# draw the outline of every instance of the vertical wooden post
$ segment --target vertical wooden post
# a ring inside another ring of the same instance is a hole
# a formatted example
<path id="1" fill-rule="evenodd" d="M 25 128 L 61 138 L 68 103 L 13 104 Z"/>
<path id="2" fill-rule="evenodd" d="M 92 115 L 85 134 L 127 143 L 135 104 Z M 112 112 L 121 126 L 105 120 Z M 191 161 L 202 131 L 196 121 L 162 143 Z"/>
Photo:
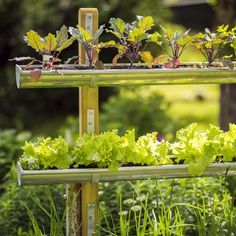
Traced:
<path id="1" fill-rule="evenodd" d="M 88 182 L 81 184 L 74 184 L 68 185 L 67 191 L 68 201 L 67 228 L 67 236 L 92 236 L 96 230 L 96 226 L 98 223 L 99 214 L 98 209 L 98 183 L 92 183 Z M 80 136 L 84 133 L 99 133 L 99 127 L 98 88 L 93 88 L 86 86 L 80 87 L 79 94 L 79 98 Z M 92 34 L 98 29 L 98 13 L 97 9 L 93 8 L 81 8 L 79 11 L 79 25 Z M 86 58 L 85 49 L 79 44 L 79 63 L 86 64 Z M 95 55 L 94 59 L 97 59 L 97 55 Z"/>
<path id="2" fill-rule="evenodd" d="M 79 107 L 80 111 L 80 135 L 86 132 L 99 134 L 99 121 L 98 92 L 98 88 L 84 87 L 80 87 Z M 96 229 L 96 225 L 98 224 L 99 213 L 98 208 L 98 183 L 82 183 L 81 199 L 82 221 L 82 236 L 92 236 Z M 79 25 L 92 34 L 94 34 L 98 29 L 98 12 L 96 8 L 81 8 L 79 11 Z M 86 63 L 85 49 L 79 44 L 79 60 L 82 64 Z M 97 59 L 97 55 L 95 55 L 94 59 Z"/>

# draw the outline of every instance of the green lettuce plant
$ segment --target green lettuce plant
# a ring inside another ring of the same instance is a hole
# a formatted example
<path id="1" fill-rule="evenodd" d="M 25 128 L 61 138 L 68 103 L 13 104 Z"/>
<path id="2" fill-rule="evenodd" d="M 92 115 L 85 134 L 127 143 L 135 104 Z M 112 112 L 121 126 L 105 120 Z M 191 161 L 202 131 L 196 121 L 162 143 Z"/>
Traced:
<path id="1" fill-rule="evenodd" d="M 219 155 L 221 155 L 220 149 L 220 145 L 222 144 L 224 136 L 222 131 L 217 127 L 210 125 L 210 129 L 205 132 L 201 132 L 197 130 L 198 126 L 196 122 L 187 127 L 178 131 L 176 135 L 176 141 L 171 147 L 173 155 L 179 161 L 184 161 L 188 166 L 189 172 L 193 175 L 201 175 L 206 167 L 212 163 Z"/>
<path id="2" fill-rule="evenodd" d="M 26 142 L 24 146 L 22 148 L 24 152 L 20 159 L 23 168 L 30 169 L 48 169 L 53 168 L 62 169 L 69 168 L 73 161 L 70 155 L 69 154 L 69 144 L 60 136 L 59 138 L 53 139 L 49 137 L 45 138 L 38 138 L 36 142 Z"/>
<path id="3" fill-rule="evenodd" d="M 223 160 L 223 161 L 228 162 L 226 161 L 231 161 L 236 159 L 236 125 L 234 124 L 229 124 L 229 131 L 225 133 L 224 137 L 224 141 L 221 144 L 221 149 L 222 147 L 221 153 Z"/>
<path id="4" fill-rule="evenodd" d="M 137 16 L 137 20 L 132 22 L 131 24 L 125 23 L 122 19 L 118 18 L 112 18 L 109 20 L 110 28 L 106 31 L 111 33 L 118 39 L 118 43 L 113 40 L 105 43 L 106 47 L 114 47 L 118 49 L 118 53 L 113 59 L 113 64 L 115 65 L 118 59 L 123 57 L 129 60 L 131 69 L 133 65 L 137 61 L 142 51 L 144 51 L 147 45 L 151 42 L 156 43 L 154 44 L 160 45 L 161 43 L 160 39 L 161 37 L 159 33 L 157 32 L 152 33 L 148 33 L 149 29 L 150 31 L 154 25 L 153 17 L 149 16 L 145 17 L 141 16 Z"/>
<path id="5" fill-rule="evenodd" d="M 93 167 L 108 168 L 112 170 L 116 170 L 121 166 L 138 165 L 156 166 L 158 165 L 182 163 L 188 164 L 189 173 L 193 175 L 201 175 L 207 166 L 214 162 L 223 162 L 234 161 L 236 157 L 236 124 L 230 124 L 229 131 L 224 132 L 218 127 L 212 125 L 204 132 L 199 132 L 197 123 L 193 123 L 187 127 L 179 130 L 177 133 L 175 142 L 170 143 L 166 140 L 159 141 L 157 137 L 157 132 L 149 133 L 140 137 L 136 140 L 134 130 L 128 131 L 122 136 L 119 136 L 117 130 L 104 132 L 98 135 L 94 134 L 84 134 L 75 141 L 71 146 L 61 137 L 55 139 L 47 138 L 39 138 L 35 143 L 27 142 L 22 148 L 24 152 L 20 160 L 24 169 L 42 169 L 55 168 L 60 169 L 73 167 L 74 168 Z"/>
<path id="6" fill-rule="evenodd" d="M 120 165 L 124 159 L 121 140 L 120 136 L 117 135 L 117 131 L 113 131 L 101 133 L 100 135 L 85 134 L 77 139 L 74 149 L 72 150 L 72 154 L 74 158 L 74 162 L 76 163 L 76 166 L 88 166 L 93 165 L 101 168 L 104 167 L 108 167 L 111 169 L 117 169 Z M 126 142 L 129 142 L 128 138 Z"/>

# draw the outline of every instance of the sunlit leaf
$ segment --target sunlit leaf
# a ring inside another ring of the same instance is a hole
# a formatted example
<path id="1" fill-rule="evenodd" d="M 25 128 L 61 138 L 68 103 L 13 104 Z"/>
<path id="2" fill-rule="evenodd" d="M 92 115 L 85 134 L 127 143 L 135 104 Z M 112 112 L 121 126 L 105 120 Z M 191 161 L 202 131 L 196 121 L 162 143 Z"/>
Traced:
<path id="1" fill-rule="evenodd" d="M 144 51 L 140 53 L 141 59 L 142 61 L 146 63 L 148 68 L 152 68 L 153 58 L 153 57 L 150 51 Z"/>
<path id="2" fill-rule="evenodd" d="M 101 25 L 99 29 L 94 33 L 92 38 L 93 42 L 97 41 L 101 34 L 103 33 L 104 29 L 104 25 Z"/>
<path id="3" fill-rule="evenodd" d="M 147 38 L 147 36 L 143 30 L 136 28 L 135 28 L 131 31 L 130 32 L 128 40 L 131 42 L 135 42 L 136 43 L 140 42 L 146 38 Z"/>
<path id="4" fill-rule="evenodd" d="M 126 26 L 125 22 L 121 19 L 119 18 L 110 18 L 109 23 L 111 24 L 110 28 L 114 30 L 117 34 L 115 35 L 120 38 L 123 33 L 124 33 Z"/>
<path id="5" fill-rule="evenodd" d="M 186 35 L 186 36 L 181 38 L 178 40 L 178 44 L 181 46 L 185 46 L 184 45 L 192 43 L 193 39 L 190 35 Z"/>
<path id="6" fill-rule="evenodd" d="M 230 25 L 221 25 L 217 27 L 217 32 L 222 33 L 227 31 L 229 26 Z"/>
<path id="7" fill-rule="evenodd" d="M 84 43 L 85 42 L 88 41 L 92 38 L 91 34 L 82 27 L 79 25 L 77 25 L 77 27 L 79 31 L 83 38 Z"/>
<path id="8" fill-rule="evenodd" d="M 52 34 L 50 32 L 45 38 L 44 49 L 43 47 L 44 51 L 47 51 L 45 52 L 49 53 L 55 50 L 55 49 L 57 45 L 56 37 Z"/>
<path id="9" fill-rule="evenodd" d="M 106 29 L 104 30 L 108 33 L 111 33 L 117 37 L 117 38 L 121 39 L 121 34 L 112 30 Z"/>
<path id="10" fill-rule="evenodd" d="M 138 21 L 138 26 L 141 30 L 146 31 L 151 29 L 154 24 L 153 18 L 150 16 L 146 16 L 148 17 L 144 17 Z"/>
<path id="11" fill-rule="evenodd" d="M 72 36 L 72 37 L 63 42 L 59 48 L 57 48 L 57 51 L 60 52 L 70 46 L 76 39 L 76 38 Z"/>
<path id="12" fill-rule="evenodd" d="M 170 29 L 167 29 L 163 27 L 162 28 L 162 29 L 164 32 L 165 37 L 169 39 L 169 40 L 173 40 L 174 35 L 174 31 L 173 33 Z"/>
<path id="13" fill-rule="evenodd" d="M 153 42 L 159 45 L 161 45 L 162 44 L 161 39 L 162 36 L 157 32 L 156 32 L 152 34 L 148 34 L 148 36 L 149 42 Z"/>
<path id="14" fill-rule="evenodd" d="M 60 47 L 66 40 L 67 42 L 68 37 L 68 33 L 67 28 L 64 24 L 60 29 L 59 31 L 56 31 L 56 35 L 57 47 Z"/>
<path id="15" fill-rule="evenodd" d="M 76 37 L 77 40 L 81 43 L 87 42 L 87 41 L 91 40 L 92 37 L 90 33 L 83 29 L 81 26 L 77 25 L 77 28 L 71 27 L 69 27 L 69 31 L 72 36 Z"/>
<path id="16" fill-rule="evenodd" d="M 110 41 L 100 43 L 102 44 L 104 48 L 115 47 L 117 46 L 117 44 L 114 40 L 110 40 Z"/>
<path id="17" fill-rule="evenodd" d="M 29 46 L 30 46 L 38 52 L 42 52 L 43 48 L 44 48 L 44 44 L 42 39 L 38 33 L 32 30 L 31 29 L 28 33 L 27 31 L 27 37 L 26 35 L 25 39 Z"/>
<path id="18" fill-rule="evenodd" d="M 210 48 L 211 48 L 213 43 L 212 42 L 211 40 L 209 43 L 208 41 L 205 45 L 205 47 L 209 49 Z"/>

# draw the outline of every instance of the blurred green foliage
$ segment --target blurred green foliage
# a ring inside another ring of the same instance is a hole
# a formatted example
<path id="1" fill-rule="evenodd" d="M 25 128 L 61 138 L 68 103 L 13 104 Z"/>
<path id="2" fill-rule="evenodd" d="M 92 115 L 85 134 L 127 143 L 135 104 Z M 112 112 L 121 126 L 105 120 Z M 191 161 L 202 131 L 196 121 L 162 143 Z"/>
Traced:
<path id="1" fill-rule="evenodd" d="M 50 213 L 50 200 L 49 192 L 50 192 L 56 204 L 57 212 L 60 219 L 63 214 L 65 207 L 66 202 L 64 197 L 65 191 L 65 186 L 61 185 L 53 186 L 31 186 L 20 188 L 16 185 L 17 179 L 15 166 L 14 165 L 8 175 L 8 179 L 3 185 L 5 192 L 0 195 L 0 236 L 14 235 L 18 235 L 16 231 L 21 230 L 24 232 L 28 232 L 32 227 L 31 223 L 28 216 L 27 211 L 24 206 L 25 205 L 29 208 L 35 217 L 39 225 L 44 227 L 45 232 L 50 232 L 50 220 L 46 214 L 35 202 L 36 201 Z"/>
<path id="2" fill-rule="evenodd" d="M 16 162 L 20 154 L 20 148 L 24 143 L 26 139 L 30 138 L 31 134 L 28 132 L 20 132 L 18 133 L 14 130 L 9 129 L 11 130 L 0 130 L 0 181 L 1 185 L 4 181 L 4 178 L 7 173 L 10 169 L 11 167 L 13 162 Z M 0 187 L 0 194 L 2 190 L 2 187 Z"/>
<path id="3" fill-rule="evenodd" d="M 173 135 L 179 128 L 184 126 L 184 120 L 176 122 L 175 117 L 167 114 L 167 112 L 171 106 L 171 102 L 167 102 L 163 96 L 159 92 L 155 92 L 145 93 L 142 88 L 143 87 L 138 88 L 129 88 L 121 89 L 118 95 L 114 96 L 111 96 L 107 102 L 103 104 L 102 109 L 100 120 L 101 127 L 102 131 L 106 130 L 117 129 L 121 133 L 119 134 L 124 134 L 125 130 L 129 130 L 134 128 L 138 137 L 145 134 L 149 132 L 157 131 L 161 135 Z"/>

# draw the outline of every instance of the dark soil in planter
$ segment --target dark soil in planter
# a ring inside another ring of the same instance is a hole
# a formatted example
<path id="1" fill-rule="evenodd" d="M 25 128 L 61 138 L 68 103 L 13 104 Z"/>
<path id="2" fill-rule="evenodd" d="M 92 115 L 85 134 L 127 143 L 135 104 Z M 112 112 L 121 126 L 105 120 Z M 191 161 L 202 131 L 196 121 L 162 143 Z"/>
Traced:
<path id="1" fill-rule="evenodd" d="M 61 70 L 59 69 L 66 70 L 103 70 L 110 69 L 108 70 L 116 69 L 114 70 L 121 69 L 128 69 L 126 70 L 135 69 L 133 70 L 140 69 L 149 69 L 147 70 L 156 69 L 174 69 L 172 70 L 181 69 L 189 69 L 204 69 L 202 68 L 208 69 L 212 69 L 216 68 L 221 69 L 230 69 L 227 67 L 222 66 L 222 64 L 218 63 L 214 63 L 209 67 L 208 68 L 207 63 L 183 63 L 174 68 L 169 67 L 165 67 L 164 64 L 155 65 L 154 64 L 152 68 L 149 68 L 145 65 L 147 64 L 139 63 L 133 65 L 131 69 L 130 64 L 124 64 L 126 63 L 123 64 L 118 64 L 114 66 L 110 64 L 105 64 L 101 67 L 99 67 L 93 66 L 92 68 L 87 65 L 82 64 L 80 65 L 77 64 L 55 65 L 52 68 L 52 70 Z M 41 69 L 47 71 L 46 69 L 42 69 L 42 65 L 32 65 L 34 66 L 26 67 L 23 66 L 24 71 L 25 70 Z M 50 70 L 51 69 L 47 70 L 50 71 Z"/>

